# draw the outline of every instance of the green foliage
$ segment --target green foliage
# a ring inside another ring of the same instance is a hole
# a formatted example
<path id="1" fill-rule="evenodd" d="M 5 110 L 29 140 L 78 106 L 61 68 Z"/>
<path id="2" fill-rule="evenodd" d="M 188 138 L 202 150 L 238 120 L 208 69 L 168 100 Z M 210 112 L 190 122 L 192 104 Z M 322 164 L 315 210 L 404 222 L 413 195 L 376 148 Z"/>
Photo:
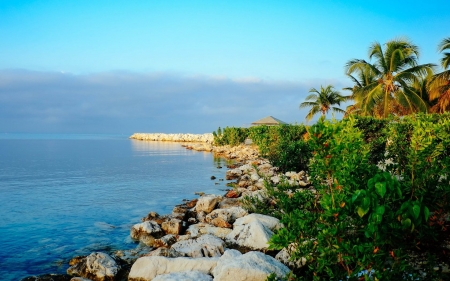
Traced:
<path id="1" fill-rule="evenodd" d="M 305 140 L 306 128 L 304 125 L 289 125 L 267 126 L 262 125 L 249 128 L 249 138 L 257 145 L 262 156 L 268 159 L 271 163 L 282 171 L 297 171 L 306 170 L 309 159 L 311 155 L 307 140 Z"/>
<path id="2" fill-rule="evenodd" d="M 214 144 L 220 146 L 226 145 L 235 146 L 242 144 L 244 142 L 248 135 L 248 129 L 244 128 L 234 127 L 227 127 L 223 129 L 223 133 L 221 128 L 219 127 L 217 131 L 218 132 L 213 132 L 214 140 Z"/>
<path id="3" fill-rule="evenodd" d="M 450 188 L 450 115 L 418 115 L 414 117 L 377 122 L 370 118 L 352 118 L 339 122 L 320 121 L 308 129 L 310 139 L 307 144 L 312 153 L 309 165 L 309 171 L 316 192 L 305 190 L 300 192 L 284 182 L 274 187 L 268 187 L 267 191 L 276 205 L 266 205 L 266 213 L 280 217 L 285 227 L 271 238 L 271 249 L 280 249 L 293 243 L 298 247 L 292 258 L 306 257 L 307 265 L 295 272 L 298 280 L 381 280 L 438 280 L 439 273 L 431 269 L 441 254 L 440 242 L 448 235 L 446 218 L 450 210 L 448 199 Z M 418 271 L 415 262 L 424 252 L 428 255 L 422 259 L 429 262 Z M 383 165 L 386 158 L 392 163 Z"/>

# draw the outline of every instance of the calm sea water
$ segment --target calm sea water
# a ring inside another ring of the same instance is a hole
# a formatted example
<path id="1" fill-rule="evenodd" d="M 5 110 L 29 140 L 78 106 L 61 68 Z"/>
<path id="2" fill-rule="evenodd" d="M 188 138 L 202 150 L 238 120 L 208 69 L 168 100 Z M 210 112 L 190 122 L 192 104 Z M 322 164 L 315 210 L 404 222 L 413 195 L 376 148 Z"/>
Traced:
<path id="1" fill-rule="evenodd" d="M 48 135 L 0 134 L 0 279 L 5 280 L 19 280 L 25 276 L 49 273 L 64 273 L 69 259 L 76 255 L 85 255 L 95 251 L 110 251 L 116 249 L 130 249 L 136 246 L 129 237 L 130 227 L 137 222 L 150 211 L 155 211 L 161 214 L 170 213 L 174 205 L 185 199 L 195 198 L 194 191 L 221 194 L 225 188 L 224 182 L 212 181 L 210 177 L 224 178 L 225 170 L 216 168 L 221 159 L 214 159 L 211 153 L 196 152 L 184 149 L 179 143 L 146 142 L 130 140 L 125 136 L 93 135 Z"/>

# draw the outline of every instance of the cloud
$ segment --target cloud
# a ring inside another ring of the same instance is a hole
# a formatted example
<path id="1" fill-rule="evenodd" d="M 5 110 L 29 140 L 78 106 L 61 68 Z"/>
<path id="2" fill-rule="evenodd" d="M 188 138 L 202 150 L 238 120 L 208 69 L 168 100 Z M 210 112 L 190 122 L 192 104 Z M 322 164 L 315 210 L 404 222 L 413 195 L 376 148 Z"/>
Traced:
<path id="1" fill-rule="evenodd" d="M 307 110 L 299 110 L 298 106 L 305 98 L 311 85 L 307 83 L 297 83 L 282 81 L 266 81 L 256 78 L 230 79 L 226 77 L 186 76 L 168 73 L 147 73 L 113 72 L 78 75 L 61 72 L 41 72 L 21 70 L 1 70 L 0 75 L 0 132 L 101 133 L 161 132 L 170 133 L 186 132 L 193 133 L 211 132 L 221 126 L 243 126 L 263 117 L 271 115 L 287 122 L 303 122 Z"/>

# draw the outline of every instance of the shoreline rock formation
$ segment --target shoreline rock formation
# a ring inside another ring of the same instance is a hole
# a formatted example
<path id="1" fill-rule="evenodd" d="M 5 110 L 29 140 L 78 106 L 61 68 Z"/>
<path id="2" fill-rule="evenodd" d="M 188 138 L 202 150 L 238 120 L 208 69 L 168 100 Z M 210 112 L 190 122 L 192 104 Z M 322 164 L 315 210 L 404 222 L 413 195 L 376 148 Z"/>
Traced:
<path id="1" fill-rule="evenodd" d="M 175 134 L 155 133 L 135 133 L 128 138 L 133 139 L 147 141 L 160 141 L 183 142 L 190 142 L 209 143 L 213 143 L 214 139 L 213 134 L 209 133 L 201 134 Z"/>

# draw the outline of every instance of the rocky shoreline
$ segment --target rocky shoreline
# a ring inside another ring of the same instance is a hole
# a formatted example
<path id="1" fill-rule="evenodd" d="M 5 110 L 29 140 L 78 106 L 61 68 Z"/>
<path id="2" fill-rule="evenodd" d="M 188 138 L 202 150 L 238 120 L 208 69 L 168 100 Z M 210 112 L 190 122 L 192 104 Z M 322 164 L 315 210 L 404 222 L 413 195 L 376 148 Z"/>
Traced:
<path id="1" fill-rule="evenodd" d="M 208 143 L 212 144 L 214 140 L 213 134 L 209 133 L 201 134 L 175 134 L 155 133 L 135 133 L 128 138 L 132 139 L 148 141 L 159 141 L 182 142 L 193 142 Z"/>
<path id="2" fill-rule="evenodd" d="M 227 167 L 226 180 L 235 180 L 232 188 L 225 195 L 201 194 L 199 198 L 175 206 L 171 214 L 161 215 L 151 211 L 130 229 L 130 236 L 139 243 L 135 249 L 118 251 L 111 253 L 94 252 L 87 256 L 76 257 L 71 260 L 67 275 L 47 275 L 27 277 L 23 281 L 40 280 L 102 281 L 123 280 L 136 281 L 159 280 L 215 280 L 219 281 L 232 280 L 265 280 L 270 273 L 275 273 L 278 278 L 283 277 L 294 268 L 303 266 L 301 262 L 296 264 L 289 261 L 291 248 L 276 252 L 268 251 L 268 242 L 273 233 L 282 226 L 278 219 L 268 216 L 254 213 L 250 214 L 243 206 L 242 197 L 256 197 L 262 200 L 270 200 L 265 192 L 264 179 L 277 183 L 283 178 L 304 188 L 311 188 L 306 174 L 293 172 L 282 174 L 265 159 L 260 158 L 256 147 L 249 145 L 216 147 L 207 142 L 184 145 L 188 149 L 214 152 L 217 156 L 235 160 L 236 164 Z"/>

